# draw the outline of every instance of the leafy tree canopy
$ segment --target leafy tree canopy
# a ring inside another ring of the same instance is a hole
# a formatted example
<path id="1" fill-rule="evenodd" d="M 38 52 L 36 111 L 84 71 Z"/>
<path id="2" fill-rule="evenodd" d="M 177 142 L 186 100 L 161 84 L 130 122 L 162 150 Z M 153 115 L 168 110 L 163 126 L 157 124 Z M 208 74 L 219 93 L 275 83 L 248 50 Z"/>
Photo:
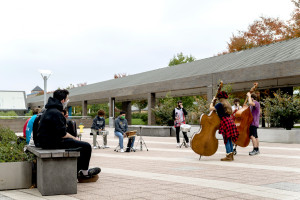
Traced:
<path id="1" fill-rule="evenodd" d="M 295 8 L 291 15 L 291 19 L 287 21 L 283 21 L 278 18 L 265 17 L 261 17 L 253 22 L 253 23 L 249 25 L 248 30 L 244 31 L 238 31 L 238 34 L 235 35 L 233 34 L 227 47 L 227 51 L 218 54 L 220 55 L 248 49 L 255 47 L 285 40 L 293 38 L 300 37 L 300 0 L 290 0 L 295 4 Z"/>
<path id="2" fill-rule="evenodd" d="M 185 63 L 189 63 L 195 61 L 195 57 L 191 56 L 193 55 L 188 56 L 184 56 L 182 52 L 180 53 L 179 53 L 171 59 L 168 65 L 169 66 L 173 66 Z"/>

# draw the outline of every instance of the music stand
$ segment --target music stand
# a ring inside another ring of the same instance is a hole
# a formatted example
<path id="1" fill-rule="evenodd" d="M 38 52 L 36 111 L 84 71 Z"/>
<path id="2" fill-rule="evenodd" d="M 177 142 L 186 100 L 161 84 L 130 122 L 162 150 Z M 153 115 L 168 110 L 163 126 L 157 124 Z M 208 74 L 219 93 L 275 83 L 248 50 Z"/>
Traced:
<path id="1" fill-rule="evenodd" d="M 141 152 L 143 150 L 143 146 L 144 144 L 148 152 L 148 150 L 147 146 L 143 138 L 142 137 L 141 130 L 139 134 L 140 136 L 138 142 L 137 141 L 136 148 L 134 149 L 138 150 L 137 148 L 138 144 L 140 144 L 140 149 L 139 149 Z"/>
<path id="2" fill-rule="evenodd" d="M 179 147 L 182 148 L 180 147 L 185 146 L 187 149 L 189 147 L 185 140 L 183 133 L 183 132 L 181 129 L 183 137 L 183 141 Z M 189 133 L 191 129 L 190 129 L 185 133 L 188 134 L 188 131 Z M 187 137 L 188 137 L 188 136 L 187 135 Z"/>

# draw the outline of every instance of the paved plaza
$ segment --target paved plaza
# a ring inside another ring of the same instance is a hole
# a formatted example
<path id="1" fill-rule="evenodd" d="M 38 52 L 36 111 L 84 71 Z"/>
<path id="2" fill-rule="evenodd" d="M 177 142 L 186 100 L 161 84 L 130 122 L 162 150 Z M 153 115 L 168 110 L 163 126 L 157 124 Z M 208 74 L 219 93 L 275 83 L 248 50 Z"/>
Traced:
<path id="1" fill-rule="evenodd" d="M 261 154 L 256 156 L 249 156 L 248 152 L 252 150 L 252 143 L 246 148 L 237 148 L 237 154 L 233 162 L 221 162 L 220 160 L 225 154 L 225 148 L 223 142 L 219 140 L 219 147 L 217 153 L 210 157 L 203 157 L 199 161 L 199 156 L 192 151 L 191 148 L 176 148 L 176 141 L 175 137 L 143 137 L 149 150 L 148 152 L 145 147 L 140 152 L 140 146 L 137 142 L 139 137 L 136 138 L 137 152 L 125 153 L 115 152 L 114 149 L 118 144 L 118 140 L 113 133 L 113 129 L 109 129 L 108 144 L 111 148 L 103 149 L 93 149 L 91 160 L 91 166 L 97 166 L 101 167 L 102 171 L 97 182 L 91 183 L 78 183 L 78 193 L 73 195 L 42 196 L 36 188 L 32 189 L 0 191 L 0 200 L 22 199 L 27 200 L 49 199 L 58 200 L 71 200 L 80 199 L 85 200 L 104 199 L 120 200 L 139 199 L 146 200 L 173 199 L 196 200 L 207 199 L 234 200 L 247 199 L 300 199 L 300 144 L 260 143 L 260 150 Z M 90 129 L 84 129 L 82 140 L 86 141 L 92 144 L 92 136 L 89 135 Z M 102 136 L 98 137 L 99 144 L 102 144 Z M 127 144 L 127 139 L 125 139 L 123 144 Z"/>

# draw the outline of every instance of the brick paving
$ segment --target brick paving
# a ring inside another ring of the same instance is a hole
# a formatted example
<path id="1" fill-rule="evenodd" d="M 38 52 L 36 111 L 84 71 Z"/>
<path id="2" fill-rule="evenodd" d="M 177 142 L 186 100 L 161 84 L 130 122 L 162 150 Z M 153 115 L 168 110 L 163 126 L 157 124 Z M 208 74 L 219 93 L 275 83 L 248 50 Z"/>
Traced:
<path id="1" fill-rule="evenodd" d="M 116 200 L 143 199 L 148 200 L 153 199 L 157 200 L 162 199 L 166 200 L 171 199 L 219 199 L 226 200 L 243 199 L 247 200 L 254 199 L 300 199 L 300 144 L 260 143 L 260 150 L 261 154 L 256 156 L 249 156 L 247 153 L 253 149 L 251 144 L 246 148 L 237 148 L 237 154 L 233 162 L 221 162 L 220 158 L 224 157 L 225 153 L 225 148 L 223 142 L 219 140 L 219 147 L 217 152 L 213 156 L 200 158 L 189 148 L 176 148 L 175 137 L 148 137 L 142 136 L 149 150 L 147 152 L 144 145 L 142 151 L 138 150 L 136 152 L 126 153 L 115 152 L 114 149 L 118 144 L 118 140 L 113 133 L 113 129 L 107 129 L 111 132 L 108 138 L 108 144 L 111 148 L 103 149 L 93 149 L 90 166 L 100 166 L 102 171 L 97 182 L 93 183 L 84 183 L 78 184 L 78 194 L 70 195 L 48 196 L 41 196 L 37 189 L 12 190 L 8 191 L 0 191 L 0 200 L 23 199 L 62 199 L 66 200 L 77 199 L 109 199 Z M 90 129 L 84 129 L 82 140 L 86 141 L 92 144 L 92 136 L 89 135 Z M 140 150 L 140 145 L 136 143 L 139 138 L 137 136 L 135 146 Z M 98 136 L 99 143 L 102 144 L 102 138 Z M 128 140 L 124 139 L 124 146 Z"/>

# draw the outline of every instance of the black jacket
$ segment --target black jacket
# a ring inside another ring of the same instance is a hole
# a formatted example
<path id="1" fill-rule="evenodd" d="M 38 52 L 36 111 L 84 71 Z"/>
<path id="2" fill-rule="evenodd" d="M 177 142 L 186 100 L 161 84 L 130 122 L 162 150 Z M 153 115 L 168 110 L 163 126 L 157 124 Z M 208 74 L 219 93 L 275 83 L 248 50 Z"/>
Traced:
<path id="1" fill-rule="evenodd" d="M 66 134 L 66 120 L 62 113 L 63 107 L 62 103 L 58 100 L 54 98 L 50 97 L 49 96 L 48 102 L 45 107 L 47 109 L 40 119 L 40 123 L 39 123 L 37 136 L 39 143 L 42 148 L 47 148 L 51 149 L 54 148 L 58 148 L 59 144 L 64 139 L 62 139 Z"/>

